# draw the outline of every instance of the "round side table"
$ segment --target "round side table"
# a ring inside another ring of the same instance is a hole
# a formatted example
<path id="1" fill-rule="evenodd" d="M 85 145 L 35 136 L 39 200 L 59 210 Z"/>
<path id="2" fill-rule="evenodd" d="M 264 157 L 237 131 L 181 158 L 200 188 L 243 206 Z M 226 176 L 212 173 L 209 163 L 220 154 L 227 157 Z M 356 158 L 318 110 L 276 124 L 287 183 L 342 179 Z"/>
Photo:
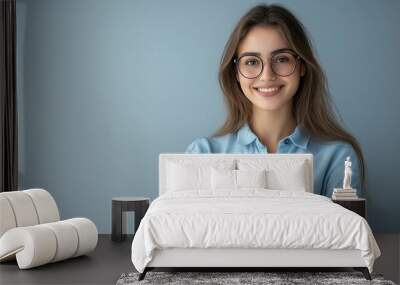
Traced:
<path id="1" fill-rule="evenodd" d="M 122 241 L 126 239 L 126 230 L 127 224 L 125 212 L 135 211 L 135 222 L 134 235 L 137 230 L 141 220 L 145 214 L 148 208 L 150 203 L 150 199 L 145 197 L 113 197 L 112 200 L 112 241 Z"/>

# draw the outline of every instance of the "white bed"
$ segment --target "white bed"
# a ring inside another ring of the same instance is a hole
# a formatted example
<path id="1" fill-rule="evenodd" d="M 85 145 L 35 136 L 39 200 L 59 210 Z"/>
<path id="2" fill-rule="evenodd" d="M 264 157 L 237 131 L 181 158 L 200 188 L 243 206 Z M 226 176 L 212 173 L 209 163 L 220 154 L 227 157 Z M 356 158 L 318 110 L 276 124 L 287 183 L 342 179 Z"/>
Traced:
<path id="1" fill-rule="evenodd" d="M 159 267 L 242 267 L 353 267 L 362 271 L 368 280 L 372 271 L 374 261 L 380 254 L 379 248 L 365 219 L 331 201 L 326 197 L 313 194 L 313 154 L 159 154 L 159 197 L 152 202 L 135 235 L 132 245 L 132 262 L 141 275 L 139 279 L 143 279 L 146 271 Z M 218 169 L 211 173 L 209 168 Z M 230 187 L 231 179 L 235 185 Z"/>

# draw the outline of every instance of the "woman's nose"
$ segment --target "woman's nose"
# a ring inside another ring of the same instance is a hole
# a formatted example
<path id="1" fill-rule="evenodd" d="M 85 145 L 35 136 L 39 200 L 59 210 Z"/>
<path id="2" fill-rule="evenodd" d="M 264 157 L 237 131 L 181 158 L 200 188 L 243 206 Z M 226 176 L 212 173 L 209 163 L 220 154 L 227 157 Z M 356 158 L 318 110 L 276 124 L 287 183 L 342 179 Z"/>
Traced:
<path id="1" fill-rule="evenodd" d="M 264 66 L 262 71 L 258 78 L 260 79 L 258 80 L 262 80 L 266 81 L 270 80 L 274 80 L 276 79 L 276 75 L 275 74 L 272 70 L 270 64 L 264 62 Z"/>

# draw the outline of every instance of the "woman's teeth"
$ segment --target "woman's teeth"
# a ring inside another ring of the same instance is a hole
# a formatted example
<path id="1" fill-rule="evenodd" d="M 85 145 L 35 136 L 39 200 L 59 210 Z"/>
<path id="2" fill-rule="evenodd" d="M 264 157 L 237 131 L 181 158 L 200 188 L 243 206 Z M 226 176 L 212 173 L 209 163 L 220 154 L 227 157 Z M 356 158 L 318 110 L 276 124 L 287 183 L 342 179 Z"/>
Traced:
<path id="1" fill-rule="evenodd" d="M 263 92 L 273 92 L 279 90 L 279 87 L 274 87 L 272 88 L 257 88 L 258 91 Z"/>
<path id="2" fill-rule="evenodd" d="M 271 97 L 277 95 L 282 87 L 283 86 L 273 86 L 275 87 L 263 88 L 264 87 L 254 88 L 254 89 L 258 91 L 258 95 L 260 95 L 266 97 Z"/>

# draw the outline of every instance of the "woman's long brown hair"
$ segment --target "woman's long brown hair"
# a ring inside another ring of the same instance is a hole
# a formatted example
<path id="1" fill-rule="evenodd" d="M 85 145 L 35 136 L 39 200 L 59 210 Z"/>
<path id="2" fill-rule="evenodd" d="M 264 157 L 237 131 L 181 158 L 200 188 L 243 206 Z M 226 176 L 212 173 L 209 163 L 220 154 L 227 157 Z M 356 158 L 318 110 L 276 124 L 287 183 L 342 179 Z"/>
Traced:
<path id="1" fill-rule="evenodd" d="M 355 137 L 345 130 L 339 123 L 332 107 L 333 103 L 329 95 L 326 77 L 321 67 L 313 53 L 313 49 L 303 26 L 291 12 L 279 5 L 258 5 L 249 10 L 240 20 L 231 34 L 227 42 L 221 59 L 219 71 L 219 81 L 224 97 L 224 101 L 228 110 L 228 115 L 224 124 L 211 137 L 221 136 L 237 131 L 246 123 L 251 122 L 252 112 L 252 104 L 242 92 L 240 85 L 237 81 L 235 66 L 233 60 L 237 55 L 237 49 L 241 41 L 247 34 L 252 27 L 258 25 L 277 26 L 286 38 L 290 46 L 302 59 L 306 72 L 301 78 L 298 90 L 293 99 L 293 114 L 297 124 L 302 130 L 323 141 L 332 141 L 337 140 L 349 143 L 357 154 L 361 172 L 362 188 L 365 192 L 365 166 L 363 154 L 360 146 Z"/>

